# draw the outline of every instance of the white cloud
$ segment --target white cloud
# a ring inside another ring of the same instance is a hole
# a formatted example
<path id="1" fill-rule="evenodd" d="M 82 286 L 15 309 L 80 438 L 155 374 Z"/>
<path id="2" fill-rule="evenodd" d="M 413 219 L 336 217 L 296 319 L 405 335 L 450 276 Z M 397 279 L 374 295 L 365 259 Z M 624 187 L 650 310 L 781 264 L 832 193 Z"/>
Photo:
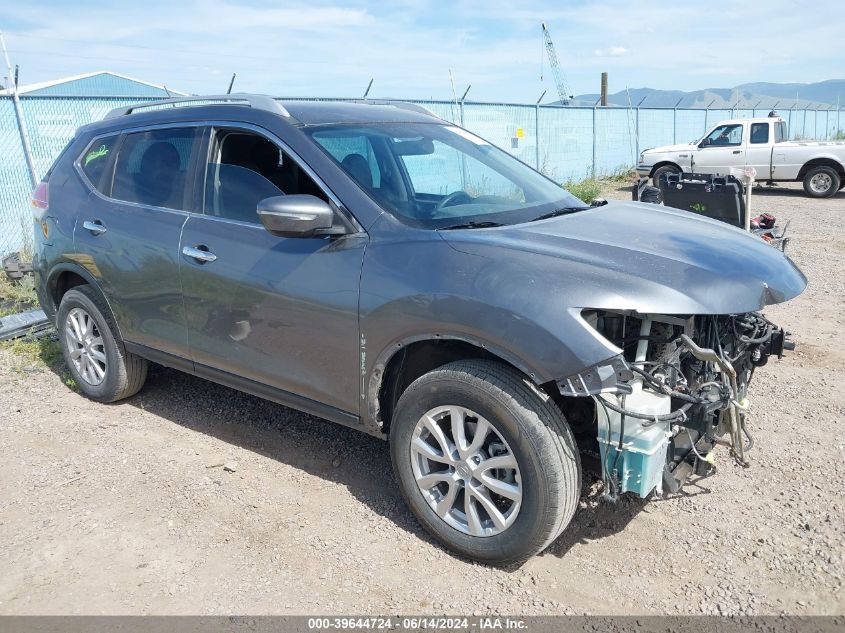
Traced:
<path id="1" fill-rule="evenodd" d="M 27 83 L 104 68 L 196 93 L 224 90 L 229 74 L 237 71 L 236 89 L 293 95 L 361 96 L 370 78 L 375 78 L 371 96 L 450 98 L 449 69 L 460 93 L 471 83 L 470 99 L 533 102 L 545 88 L 554 91 L 548 72 L 540 83 L 540 21 L 548 22 L 562 67 L 573 93 L 598 92 L 600 71 L 610 72 L 611 91 L 633 85 L 681 89 L 732 86 L 745 81 L 776 81 L 788 76 L 814 81 L 843 75 L 839 61 L 845 57 L 845 40 L 836 21 L 804 21 L 796 27 L 791 0 L 711 0 L 708 15 L 729 15 L 731 19 L 709 20 L 696 4 L 643 0 L 632 13 L 630 0 L 573 1 L 547 0 L 519 3 L 508 0 L 464 0 L 439 4 L 424 0 L 371 1 L 307 0 L 272 2 L 265 0 L 146 0 L 142 3 L 67 3 L 63 0 L 0 3 L 0 15 L 13 63 L 21 63 L 22 80 Z M 816 13 L 838 15 L 838 1 L 817 0 Z M 692 58 L 706 63 L 690 64 Z"/>
<path id="2" fill-rule="evenodd" d="M 597 57 L 622 57 L 630 54 L 630 50 L 622 46 L 610 46 L 612 47 L 601 49 L 595 49 L 594 54 Z"/>

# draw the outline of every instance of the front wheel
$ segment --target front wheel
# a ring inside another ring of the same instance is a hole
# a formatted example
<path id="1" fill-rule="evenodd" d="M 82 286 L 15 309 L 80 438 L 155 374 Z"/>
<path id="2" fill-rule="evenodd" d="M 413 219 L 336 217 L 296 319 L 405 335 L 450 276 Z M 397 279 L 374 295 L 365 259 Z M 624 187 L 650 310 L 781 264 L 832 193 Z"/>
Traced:
<path id="1" fill-rule="evenodd" d="M 404 499 L 425 528 L 450 549 L 471 559 L 494 564 L 518 564 L 546 548 L 565 529 L 574 514 L 580 494 L 581 463 L 570 428 L 556 405 L 514 370 L 497 362 L 477 360 L 454 362 L 427 373 L 409 386 L 399 399 L 390 428 L 391 459 Z"/>
<path id="2" fill-rule="evenodd" d="M 660 180 L 662 176 L 666 175 L 677 174 L 681 173 L 680 169 L 672 165 L 665 165 L 658 168 L 653 172 L 652 176 L 653 186 L 660 188 Z"/>
<path id="3" fill-rule="evenodd" d="M 824 198 L 832 196 L 840 189 L 840 174 L 834 169 L 827 166 L 819 166 L 810 169 L 805 175 L 803 182 L 803 187 L 807 195 L 814 198 Z"/>

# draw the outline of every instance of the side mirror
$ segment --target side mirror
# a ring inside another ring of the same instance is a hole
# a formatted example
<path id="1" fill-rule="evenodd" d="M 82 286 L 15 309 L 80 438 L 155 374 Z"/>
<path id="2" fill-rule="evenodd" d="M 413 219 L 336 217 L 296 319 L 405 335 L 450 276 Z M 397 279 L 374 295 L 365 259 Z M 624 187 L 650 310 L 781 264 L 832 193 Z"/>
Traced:
<path id="1" fill-rule="evenodd" d="M 261 200 L 257 206 L 257 213 L 266 230 L 272 234 L 281 237 L 313 237 L 328 232 L 332 229 L 334 221 L 334 213 L 332 209 L 326 202 L 312 195 L 297 194 L 276 196 Z"/>
<path id="2" fill-rule="evenodd" d="M 712 144 L 712 140 L 708 137 L 701 141 L 701 142 L 698 147 L 706 147 Z"/>

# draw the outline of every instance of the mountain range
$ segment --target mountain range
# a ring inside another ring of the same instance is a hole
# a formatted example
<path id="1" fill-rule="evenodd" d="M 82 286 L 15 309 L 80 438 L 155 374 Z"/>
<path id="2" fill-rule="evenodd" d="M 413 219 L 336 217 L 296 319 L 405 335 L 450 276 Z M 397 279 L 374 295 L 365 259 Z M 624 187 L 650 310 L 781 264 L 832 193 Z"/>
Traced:
<path id="1" fill-rule="evenodd" d="M 742 84 L 731 88 L 711 88 L 693 91 L 664 90 L 648 88 L 639 88 L 619 91 L 608 95 L 609 104 L 618 106 L 667 107 L 698 108 L 730 108 L 734 106 L 738 108 L 757 108 L 764 109 L 776 107 L 780 109 L 799 108 L 836 108 L 838 104 L 845 106 L 845 79 L 834 79 L 813 83 L 781 83 L 759 82 Z M 576 96 L 572 104 L 593 106 L 599 99 L 599 94 L 584 94 Z"/>

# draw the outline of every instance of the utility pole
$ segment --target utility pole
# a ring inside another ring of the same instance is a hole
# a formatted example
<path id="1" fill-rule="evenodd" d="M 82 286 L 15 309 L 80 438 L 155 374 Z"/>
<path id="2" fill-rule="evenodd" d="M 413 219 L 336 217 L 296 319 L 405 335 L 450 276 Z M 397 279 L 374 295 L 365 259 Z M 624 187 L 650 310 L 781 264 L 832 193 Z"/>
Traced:
<path id="1" fill-rule="evenodd" d="M 0 33 L 0 46 L 2 46 L 4 56 L 9 76 L 14 78 L 12 85 L 12 93 L 14 106 L 24 154 L 33 189 L 38 186 L 38 177 L 35 169 L 30 142 L 25 120 L 23 114 L 18 92 L 17 72 L 13 75 L 11 66 L 2 31 Z"/>

